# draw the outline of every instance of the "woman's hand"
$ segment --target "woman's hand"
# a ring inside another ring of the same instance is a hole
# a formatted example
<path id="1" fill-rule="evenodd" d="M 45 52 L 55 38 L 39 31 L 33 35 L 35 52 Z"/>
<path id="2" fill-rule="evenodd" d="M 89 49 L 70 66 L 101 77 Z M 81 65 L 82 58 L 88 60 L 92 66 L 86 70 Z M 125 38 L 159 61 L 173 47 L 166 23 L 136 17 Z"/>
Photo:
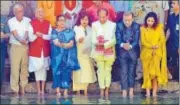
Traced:
<path id="1" fill-rule="evenodd" d="M 82 43 L 84 41 L 84 37 L 80 37 L 82 38 L 79 38 L 79 43 Z"/>
<path id="2" fill-rule="evenodd" d="M 68 48 L 67 49 L 72 47 L 74 43 L 72 40 L 68 43 L 64 43 L 64 48 Z"/>

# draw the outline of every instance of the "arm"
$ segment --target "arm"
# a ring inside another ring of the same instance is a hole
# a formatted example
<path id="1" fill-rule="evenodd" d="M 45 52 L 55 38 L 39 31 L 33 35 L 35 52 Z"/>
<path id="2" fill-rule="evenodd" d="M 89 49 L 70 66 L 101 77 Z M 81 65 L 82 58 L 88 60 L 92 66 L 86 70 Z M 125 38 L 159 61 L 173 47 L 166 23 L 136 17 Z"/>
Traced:
<path id="1" fill-rule="evenodd" d="M 37 38 L 37 37 L 34 33 L 33 28 L 31 24 L 29 24 L 28 29 L 28 38 L 30 42 L 32 42 L 36 40 Z"/>
<path id="2" fill-rule="evenodd" d="M 138 45 L 139 43 L 140 30 L 140 29 L 139 25 L 135 30 L 134 37 L 134 39 L 132 43 L 130 44 L 131 48 L 131 49 Z"/>
<path id="3" fill-rule="evenodd" d="M 112 33 L 113 31 L 112 35 L 113 33 L 112 38 L 112 39 L 104 44 L 104 48 L 107 49 L 113 47 L 116 43 L 116 37 L 115 32 L 116 28 L 116 24 L 115 23 Z"/>
<path id="4" fill-rule="evenodd" d="M 122 39 L 122 31 L 118 23 L 116 26 L 116 34 L 115 32 L 116 36 L 116 43 L 119 45 L 117 46 L 123 47 L 124 42 L 123 44 Z"/>
<path id="5" fill-rule="evenodd" d="M 45 40 L 50 40 L 51 38 L 52 26 L 50 24 L 48 34 L 43 34 L 42 38 Z"/>
<path id="6" fill-rule="evenodd" d="M 97 44 L 96 34 L 97 34 L 94 24 L 92 24 L 92 44 L 95 45 Z"/>

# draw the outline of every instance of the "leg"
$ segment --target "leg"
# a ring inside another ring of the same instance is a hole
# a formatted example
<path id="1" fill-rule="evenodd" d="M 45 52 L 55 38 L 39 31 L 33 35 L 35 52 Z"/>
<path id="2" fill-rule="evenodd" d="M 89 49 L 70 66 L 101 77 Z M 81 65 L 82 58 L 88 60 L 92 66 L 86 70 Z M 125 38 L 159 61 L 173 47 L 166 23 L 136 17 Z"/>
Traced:
<path id="1" fill-rule="evenodd" d="M 41 93 L 40 85 L 40 81 L 36 81 L 37 91 L 38 95 L 42 94 Z"/>
<path id="2" fill-rule="evenodd" d="M 112 65 L 114 61 L 115 60 L 109 60 L 105 62 L 105 71 L 104 69 L 105 73 L 105 88 L 106 86 L 105 95 L 108 96 L 109 96 L 109 90 L 111 82 L 111 77 Z"/>
<path id="3" fill-rule="evenodd" d="M 61 95 L 60 88 L 56 88 L 56 94 L 59 98 Z"/>
<path id="4" fill-rule="evenodd" d="M 84 95 L 87 96 L 88 94 L 88 92 L 86 88 L 84 91 Z"/>
<path id="5" fill-rule="evenodd" d="M 64 97 L 67 98 L 68 96 L 68 89 L 64 89 Z"/>
<path id="6" fill-rule="evenodd" d="M 97 61 L 98 71 L 97 72 L 98 76 L 98 80 L 100 89 L 100 95 L 103 96 L 104 96 L 104 90 L 105 88 L 104 79 L 105 81 L 104 77 L 105 73 L 104 75 L 104 61 Z"/>
<path id="7" fill-rule="evenodd" d="M 136 71 L 135 73 L 136 69 L 137 60 L 135 60 L 129 57 L 129 61 L 128 74 L 128 87 L 130 88 L 129 92 L 129 96 L 132 97 L 134 96 L 133 87 L 134 89 L 135 79 L 135 75 Z"/>
<path id="8" fill-rule="evenodd" d="M 45 88 L 46 82 L 44 81 L 43 80 L 41 86 L 42 84 L 41 88 L 42 86 L 41 94 L 44 95 L 45 93 Z"/>
<path id="9" fill-rule="evenodd" d="M 77 93 L 75 94 L 80 95 L 80 90 L 77 90 Z"/>
<path id="10" fill-rule="evenodd" d="M 153 93 L 153 97 L 156 97 L 157 95 L 158 84 L 157 83 L 157 78 L 154 78 L 152 81 Z"/>
<path id="11" fill-rule="evenodd" d="M 21 51 L 23 52 L 19 53 L 22 55 L 21 65 L 20 78 L 21 93 L 22 94 L 26 93 L 25 92 L 24 89 L 25 91 L 25 87 L 28 83 L 28 77 L 29 75 L 28 70 L 27 66 L 28 68 L 28 47 L 26 46 L 24 46 L 20 49 L 23 49 Z"/>
<path id="12" fill-rule="evenodd" d="M 19 46 L 13 45 L 11 45 L 10 52 L 10 58 L 11 68 L 10 81 L 10 85 L 12 90 L 16 93 L 20 92 L 19 91 L 19 73 L 21 58 L 21 54 L 20 56 L 21 52 Z"/>
<path id="13" fill-rule="evenodd" d="M 146 89 L 146 97 L 150 97 L 150 89 Z"/>
<path id="14" fill-rule="evenodd" d="M 121 85 L 122 93 L 123 97 L 126 97 L 127 95 L 127 91 L 128 85 L 127 76 L 128 74 L 127 73 L 128 65 L 126 64 L 128 64 L 126 59 L 124 58 L 119 58 L 120 64 L 120 69 L 121 67 L 120 71 L 121 69 L 120 73 L 120 77 Z"/>

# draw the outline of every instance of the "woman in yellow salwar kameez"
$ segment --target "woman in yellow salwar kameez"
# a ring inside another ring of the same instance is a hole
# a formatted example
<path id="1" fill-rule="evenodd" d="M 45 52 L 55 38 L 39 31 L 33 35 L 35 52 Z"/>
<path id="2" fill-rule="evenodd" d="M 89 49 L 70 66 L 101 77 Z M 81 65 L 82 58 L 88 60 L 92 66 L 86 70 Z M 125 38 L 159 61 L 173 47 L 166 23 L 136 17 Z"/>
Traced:
<path id="1" fill-rule="evenodd" d="M 145 23 L 141 28 L 141 53 L 140 57 L 142 62 L 143 72 L 143 83 L 142 88 L 146 89 L 146 96 L 149 97 L 150 95 L 150 90 L 152 87 L 153 91 L 153 97 L 156 97 L 157 95 L 158 85 L 165 85 L 168 81 L 167 71 L 166 54 L 166 42 L 163 27 L 163 25 L 158 23 L 158 19 L 156 14 L 153 12 L 149 12 L 145 18 Z"/>

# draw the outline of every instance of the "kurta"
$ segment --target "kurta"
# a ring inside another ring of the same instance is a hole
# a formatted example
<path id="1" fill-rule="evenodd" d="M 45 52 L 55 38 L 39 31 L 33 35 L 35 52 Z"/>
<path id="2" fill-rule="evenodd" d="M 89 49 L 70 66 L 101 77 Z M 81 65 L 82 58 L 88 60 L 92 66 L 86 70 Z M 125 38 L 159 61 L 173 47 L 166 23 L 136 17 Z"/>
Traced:
<path id="1" fill-rule="evenodd" d="M 92 24 L 92 48 L 91 55 L 95 60 L 97 62 L 98 72 L 97 70 L 99 86 L 102 90 L 103 89 L 107 87 L 109 88 L 111 83 L 111 74 L 112 66 L 114 62 L 116 57 L 115 56 L 115 48 L 116 40 L 115 33 L 116 25 L 115 23 L 110 21 L 106 21 L 106 23 L 102 24 L 98 21 L 97 21 Z M 103 37 L 104 39 L 103 44 L 103 48 L 102 48 L 96 45 L 101 42 L 100 40 L 101 38 L 99 37 Z"/>
<path id="2" fill-rule="evenodd" d="M 109 20 L 114 21 L 116 20 L 116 13 L 113 7 L 113 6 L 106 2 L 103 2 L 100 8 L 106 8 L 107 9 L 109 13 L 108 18 L 109 16 Z M 98 20 L 98 16 L 97 12 L 99 8 L 94 4 L 92 6 L 87 9 L 87 11 L 89 15 L 92 19 L 93 22 Z"/>
<path id="3" fill-rule="evenodd" d="M 51 46 L 51 58 L 52 62 L 51 63 L 53 74 L 53 83 L 52 88 L 64 88 L 66 89 L 70 87 L 71 77 L 72 70 L 79 70 L 80 68 L 80 66 L 78 62 L 77 55 L 77 48 L 75 43 L 74 43 L 73 47 L 72 47 L 68 49 L 63 48 L 56 46 L 52 41 Z M 52 35 L 51 40 L 57 40 L 62 43 L 69 43 L 72 39 L 75 42 L 75 34 L 73 30 L 69 29 L 66 29 L 62 31 L 57 31 L 55 28 L 52 32 Z"/>
<path id="4" fill-rule="evenodd" d="M 43 20 L 45 21 L 41 22 L 37 19 L 35 19 L 31 21 L 31 25 L 28 27 L 29 37 L 30 44 L 29 53 L 29 72 L 35 72 L 41 70 L 49 70 L 50 60 L 49 56 L 50 54 L 50 44 L 49 39 L 50 41 L 51 33 L 52 29 L 50 24 L 49 21 Z M 36 32 L 40 32 L 44 34 L 42 38 L 39 37 L 35 35 Z"/>
<path id="5" fill-rule="evenodd" d="M 140 57 L 142 62 L 143 74 L 143 83 L 142 88 L 152 88 L 151 84 L 151 80 L 157 77 L 158 84 L 161 85 L 165 85 L 168 81 L 167 73 L 166 48 L 166 42 L 164 33 L 163 28 L 164 27 L 160 24 L 159 24 L 156 29 L 149 28 L 145 28 L 143 25 L 141 28 L 141 38 L 142 48 Z M 155 50 L 152 49 L 152 46 L 155 46 L 156 44 L 159 48 Z"/>
<path id="6" fill-rule="evenodd" d="M 89 54 L 84 54 L 83 52 L 85 44 L 85 39 L 86 39 L 88 35 L 92 35 L 92 30 L 89 26 L 86 28 L 87 36 L 85 33 L 85 28 L 81 26 L 75 26 L 74 30 L 75 32 L 75 37 L 77 44 L 77 50 L 78 60 L 80 64 L 81 69 L 77 71 L 73 71 L 73 89 L 74 91 L 79 90 L 83 90 L 87 89 L 88 84 L 90 83 L 94 83 L 96 80 L 96 76 L 93 65 L 92 60 L 88 55 Z M 81 43 L 80 44 L 79 39 L 82 37 L 84 37 L 84 41 Z"/>

